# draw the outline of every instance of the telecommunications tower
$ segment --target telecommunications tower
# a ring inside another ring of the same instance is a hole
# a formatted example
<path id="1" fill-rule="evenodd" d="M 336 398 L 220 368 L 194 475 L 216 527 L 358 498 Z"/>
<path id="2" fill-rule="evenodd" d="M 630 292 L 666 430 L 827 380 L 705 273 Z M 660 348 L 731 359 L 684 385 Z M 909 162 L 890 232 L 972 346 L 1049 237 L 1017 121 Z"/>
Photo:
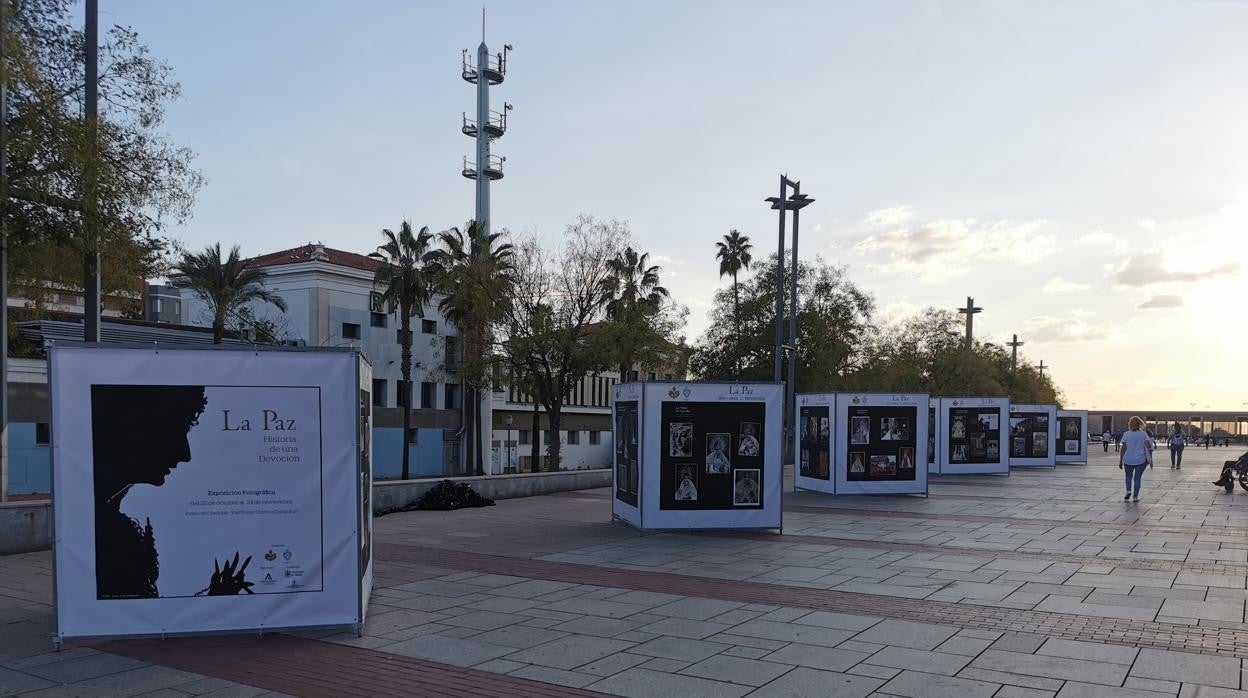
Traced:
<path id="1" fill-rule="evenodd" d="M 482 22 L 482 42 L 477 48 L 475 64 L 471 61 L 468 48 L 463 50 L 461 75 L 464 80 L 476 85 L 477 101 L 475 119 L 468 119 L 466 112 L 462 116 L 462 133 L 475 139 L 475 162 L 463 157 L 462 176 L 475 181 L 475 220 L 484 225 L 488 235 L 490 227 L 490 182 L 504 178 L 503 168 L 506 158 L 492 155 L 490 151 L 492 141 L 503 136 L 506 132 L 508 115 L 513 106 L 505 102 L 501 111 L 491 111 L 490 106 L 489 87 L 502 83 L 506 74 L 508 52 L 513 49 L 511 45 L 505 45 L 502 52 L 491 55 L 485 41 L 485 18 L 483 9 Z"/>

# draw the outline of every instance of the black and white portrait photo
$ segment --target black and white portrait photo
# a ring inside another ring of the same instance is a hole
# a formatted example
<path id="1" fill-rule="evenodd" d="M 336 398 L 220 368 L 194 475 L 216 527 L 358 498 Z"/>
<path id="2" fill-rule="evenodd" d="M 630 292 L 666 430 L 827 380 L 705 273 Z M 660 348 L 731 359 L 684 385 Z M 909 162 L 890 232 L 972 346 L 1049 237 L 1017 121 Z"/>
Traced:
<path id="1" fill-rule="evenodd" d="M 818 451 L 818 463 L 813 476 L 825 479 L 829 477 L 829 453 L 825 450 Z"/>
<path id="2" fill-rule="evenodd" d="M 819 438 L 826 441 L 829 437 L 829 423 L 830 421 L 828 417 L 819 417 Z"/>
<path id="3" fill-rule="evenodd" d="M 752 422 L 741 422 L 737 454 L 741 456 L 752 457 L 757 457 L 760 453 L 760 445 L 758 440 L 759 428 L 759 424 Z"/>
<path id="4" fill-rule="evenodd" d="M 811 474 L 810 467 L 810 451 L 807 447 L 800 450 L 800 456 L 799 473 L 804 476 L 808 476 Z"/>
<path id="5" fill-rule="evenodd" d="M 1027 454 L 1027 445 L 1026 438 L 1021 436 L 1014 436 L 1012 440 L 1011 457 L 1025 457 Z"/>
<path id="6" fill-rule="evenodd" d="M 698 479 L 697 468 L 695 464 L 676 464 L 675 490 L 674 499 L 678 501 L 698 501 L 698 495 L 697 485 Z"/>
<path id="7" fill-rule="evenodd" d="M 962 415 L 955 415 L 952 419 L 950 429 L 950 437 L 954 439 L 961 439 L 966 437 L 966 430 L 965 417 Z"/>
<path id="8" fill-rule="evenodd" d="M 1078 454 L 1080 451 L 1080 441 L 1076 439 L 1067 439 L 1065 441 L 1064 450 L 1066 454 Z"/>
<path id="9" fill-rule="evenodd" d="M 1048 431 L 1035 431 L 1032 436 L 1032 453 L 1033 457 L 1047 457 L 1048 453 L 1047 445 L 1048 435 Z"/>
<path id="10" fill-rule="evenodd" d="M 999 459 L 1000 455 L 999 444 L 999 440 L 991 439 L 987 441 L 986 456 L 988 459 L 995 460 Z"/>
<path id="11" fill-rule="evenodd" d="M 851 416 L 850 429 L 851 436 L 850 443 L 855 445 L 870 444 L 870 418 L 867 416 Z"/>
<path id="12" fill-rule="evenodd" d="M 869 464 L 870 466 L 869 475 L 874 476 L 891 476 L 897 474 L 897 456 L 891 455 L 871 455 Z"/>
<path id="13" fill-rule="evenodd" d="M 915 466 L 914 455 L 914 447 L 903 447 L 899 449 L 898 460 L 899 468 L 904 471 L 907 470 L 914 470 Z"/>
<path id="14" fill-rule="evenodd" d="M 1066 418 L 1066 419 L 1059 420 L 1064 422 L 1064 439 L 1080 439 L 1080 420 L 1076 418 Z"/>
<path id="15" fill-rule="evenodd" d="M 706 437 L 706 473 L 711 474 L 728 474 L 731 469 L 731 461 L 729 456 L 731 437 L 729 433 L 708 433 Z"/>
<path id="16" fill-rule="evenodd" d="M 669 456 L 687 458 L 693 456 L 693 424 L 685 422 L 671 422 L 669 426 Z"/>
<path id="17" fill-rule="evenodd" d="M 851 452 L 849 456 L 848 473 L 861 474 L 865 473 L 865 468 L 866 456 L 865 452 Z"/>
<path id="18" fill-rule="evenodd" d="M 967 446 L 964 444 L 957 444 L 959 445 L 954 445 L 951 460 L 955 462 L 962 462 L 967 460 Z"/>
<path id="19" fill-rule="evenodd" d="M 738 506 L 758 505 L 760 501 L 760 469 L 739 469 L 734 472 L 733 505 Z"/>
<path id="20" fill-rule="evenodd" d="M 979 418 L 982 427 L 986 430 L 997 430 L 999 427 L 999 415 L 995 413 L 988 413 L 986 414 L 981 414 Z"/>

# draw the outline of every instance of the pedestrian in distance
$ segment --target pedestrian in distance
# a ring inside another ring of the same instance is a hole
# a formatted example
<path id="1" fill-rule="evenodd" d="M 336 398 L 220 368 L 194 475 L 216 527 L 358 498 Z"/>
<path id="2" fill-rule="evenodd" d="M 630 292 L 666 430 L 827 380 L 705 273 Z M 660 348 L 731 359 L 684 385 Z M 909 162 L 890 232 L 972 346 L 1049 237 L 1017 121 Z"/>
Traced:
<path id="1" fill-rule="evenodd" d="M 1108 452 L 1109 444 L 1112 438 L 1111 434 L 1109 430 L 1105 430 L 1102 436 L 1103 449 L 1106 453 Z"/>
<path id="2" fill-rule="evenodd" d="M 1154 444 L 1143 429 L 1144 420 L 1136 415 L 1129 419 L 1129 428 L 1121 437 L 1121 443 L 1119 468 L 1124 470 L 1127 491 L 1123 499 L 1138 502 L 1144 469 L 1151 466 L 1151 454 Z"/>
<path id="3" fill-rule="evenodd" d="M 1182 456 L 1185 446 L 1185 437 L 1180 427 L 1176 425 L 1169 438 L 1169 444 L 1171 463 L 1172 469 L 1181 469 Z"/>
<path id="4" fill-rule="evenodd" d="M 1119 452 L 1121 443 L 1123 436 L 1123 432 L 1117 432 L 1114 437 L 1115 448 L 1115 452 Z"/>

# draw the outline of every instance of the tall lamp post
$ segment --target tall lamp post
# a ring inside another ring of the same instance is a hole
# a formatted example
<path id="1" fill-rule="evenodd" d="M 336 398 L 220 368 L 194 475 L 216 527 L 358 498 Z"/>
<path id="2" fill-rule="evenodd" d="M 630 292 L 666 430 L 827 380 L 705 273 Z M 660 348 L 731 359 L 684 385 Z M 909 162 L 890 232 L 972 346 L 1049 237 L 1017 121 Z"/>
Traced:
<path id="1" fill-rule="evenodd" d="M 794 182 L 785 175 L 780 176 L 780 193 L 778 197 L 768 197 L 765 201 L 771 204 L 771 209 L 779 211 L 779 228 L 776 273 L 776 306 L 774 372 L 774 381 L 779 382 L 782 378 L 782 357 L 786 348 L 790 351 L 785 391 L 784 420 L 786 436 L 791 428 L 791 412 L 795 394 L 796 364 L 798 347 L 797 340 L 797 286 L 800 210 L 816 200 L 800 192 L 800 182 Z M 789 312 L 788 343 L 783 342 L 784 311 L 783 296 L 785 282 L 784 254 L 785 248 L 785 211 L 793 211 L 793 235 L 789 281 Z M 791 455 L 792 444 L 787 435 L 784 441 L 784 453 Z M 790 188 L 793 193 L 789 196 L 785 195 Z"/>

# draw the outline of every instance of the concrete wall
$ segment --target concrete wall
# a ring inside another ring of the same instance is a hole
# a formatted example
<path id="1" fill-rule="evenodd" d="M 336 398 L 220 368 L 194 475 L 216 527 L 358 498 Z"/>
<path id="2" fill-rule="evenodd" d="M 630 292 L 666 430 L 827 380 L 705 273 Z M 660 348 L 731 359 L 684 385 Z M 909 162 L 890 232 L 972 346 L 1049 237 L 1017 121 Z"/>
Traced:
<path id="1" fill-rule="evenodd" d="M 18 502 L 0 503 L 0 555 L 43 550 L 50 548 L 51 532 L 51 505 L 48 500 L 33 502 Z"/>
<path id="2" fill-rule="evenodd" d="M 563 491 L 609 487 L 611 483 L 611 470 L 603 469 L 564 472 L 459 478 L 453 478 L 457 482 L 466 482 L 481 495 L 493 499 L 504 499 L 545 494 Z M 51 535 L 51 503 L 46 501 L 0 503 L 0 555 L 50 549 Z M 375 483 L 373 501 L 374 513 L 381 514 L 399 509 L 417 500 L 439 482 L 440 478 Z M 609 516 L 608 505 L 604 503 L 604 519 Z"/>

